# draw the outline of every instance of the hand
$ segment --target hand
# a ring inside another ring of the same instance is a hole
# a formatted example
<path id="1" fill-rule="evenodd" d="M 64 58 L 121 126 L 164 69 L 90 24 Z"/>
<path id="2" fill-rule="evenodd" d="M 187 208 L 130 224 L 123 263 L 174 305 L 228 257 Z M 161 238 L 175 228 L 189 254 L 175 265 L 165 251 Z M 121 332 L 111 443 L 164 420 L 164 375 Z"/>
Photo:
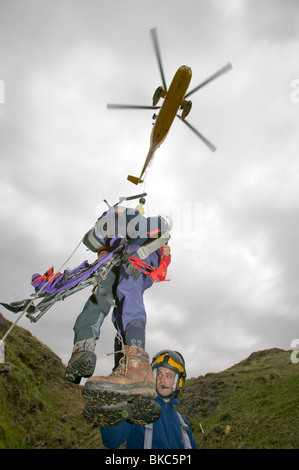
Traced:
<path id="1" fill-rule="evenodd" d="M 115 208 L 115 212 L 119 214 L 122 214 L 126 209 L 126 207 L 122 206 L 116 206 Z"/>
<path id="2" fill-rule="evenodd" d="M 168 245 L 164 245 L 161 247 L 163 255 L 165 256 L 169 256 L 170 254 L 171 249 L 170 248 Z"/>

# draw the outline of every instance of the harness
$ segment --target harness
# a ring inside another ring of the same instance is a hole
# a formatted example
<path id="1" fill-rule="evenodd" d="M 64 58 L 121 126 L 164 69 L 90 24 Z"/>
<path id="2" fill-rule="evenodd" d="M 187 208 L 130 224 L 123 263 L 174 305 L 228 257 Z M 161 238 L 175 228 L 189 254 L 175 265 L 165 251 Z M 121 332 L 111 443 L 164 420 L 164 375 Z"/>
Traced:
<path id="1" fill-rule="evenodd" d="M 186 449 L 190 449 L 192 448 L 190 440 L 188 433 L 189 427 L 185 422 L 183 418 L 180 414 L 180 413 L 176 411 L 179 419 L 181 428 L 184 445 L 185 450 Z M 144 442 L 143 449 L 151 449 L 152 447 L 153 427 L 153 423 L 150 424 L 146 425 L 145 424 L 145 429 Z"/>
<path id="2" fill-rule="evenodd" d="M 169 233 L 164 233 L 163 238 L 159 238 L 150 242 L 146 246 L 142 245 L 136 250 L 137 257 L 131 255 L 128 259 L 127 268 L 126 272 L 130 275 L 137 279 L 141 273 L 145 274 L 150 276 L 152 282 L 159 282 L 165 279 L 168 265 L 170 264 L 170 257 L 165 258 L 163 254 L 159 265 L 156 269 L 152 266 L 144 261 L 150 254 L 158 250 L 169 241 L 170 237 Z"/>

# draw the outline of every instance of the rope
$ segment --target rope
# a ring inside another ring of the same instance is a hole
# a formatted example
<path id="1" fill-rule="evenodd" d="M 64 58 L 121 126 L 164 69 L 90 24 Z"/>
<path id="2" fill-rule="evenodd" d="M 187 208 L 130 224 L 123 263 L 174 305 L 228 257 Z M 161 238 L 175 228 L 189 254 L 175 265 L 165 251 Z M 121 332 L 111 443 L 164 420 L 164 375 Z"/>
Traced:
<path id="1" fill-rule="evenodd" d="M 83 239 L 80 240 L 80 241 L 73 251 L 58 270 L 41 288 L 35 295 L 18 317 L 14 323 L 13 323 L 4 336 L 1 341 L 3 343 L 13 329 L 28 309 L 33 303 L 34 301 L 48 284 L 52 281 L 63 268 L 65 265 L 71 258 L 77 250 L 79 247 Z"/>

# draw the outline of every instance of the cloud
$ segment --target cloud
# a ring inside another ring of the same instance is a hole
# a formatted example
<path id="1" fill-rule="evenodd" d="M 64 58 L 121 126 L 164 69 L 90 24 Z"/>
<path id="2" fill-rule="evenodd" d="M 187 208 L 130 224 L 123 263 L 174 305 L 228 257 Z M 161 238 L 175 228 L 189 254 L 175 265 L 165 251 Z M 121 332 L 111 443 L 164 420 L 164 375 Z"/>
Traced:
<path id="1" fill-rule="evenodd" d="M 171 240 L 172 260 L 168 276 L 172 281 L 153 286 L 145 295 L 148 316 L 147 347 L 151 355 L 166 347 L 181 351 L 186 359 L 189 377 L 223 369 L 242 359 L 256 349 L 275 347 L 287 348 L 296 335 L 298 252 L 298 105 L 291 99 L 293 79 L 298 78 L 298 18 L 296 1 L 228 1 L 220 7 L 216 1 L 190 2 L 183 13 L 179 1 L 115 1 L 30 2 L 2 2 L 0 9 L 0 79 L 5 86 L 5 103 L 0 103 L 0 162 L 1 274 L 1 301 L 7 302 L 28 297 L 31 293 L 30 281 L 33 272 L 43 272 L 51 266 L 60 267 L 105 207 L 104 199 L 114 204 L 119 196 L 147 191 L 146 215 L 160 211 L 173 213 L 174 226 Z M 193 106 L 188 120 L 218 147 L 214 154 L 179 120 L 174 123 L 165 141 L 157 151 L 144 185 L 137 189 L 125 180 L 127 175 L 141 170 L 148 150 L 152 121 L 152 111 L 107 111 L 106 102 L 150 104 L 155 90 L 161 80 L 148 29 L 157 26 L 167 83 L 181 64 L 192 66 L 192 88 L 230 61 L 234 69 L 192 95 Z M 23 318 L 19 322 L 53 349 L 66 362 L 71 352 L 74 322 L 89 294 L 86 290 L 54 306 L 36 325 Z M 110 373 L 113 357 L 105 355 L 113 349 L 114 329 L 107 317 L 97 347 L 99 361 L 96 373 Z M 85 259 L 92 260 L 94 256 L 81 245 L 67 265 L 72 268 Z M 8 312 L 2 312 L 12 321 L 16 318 Z"/>

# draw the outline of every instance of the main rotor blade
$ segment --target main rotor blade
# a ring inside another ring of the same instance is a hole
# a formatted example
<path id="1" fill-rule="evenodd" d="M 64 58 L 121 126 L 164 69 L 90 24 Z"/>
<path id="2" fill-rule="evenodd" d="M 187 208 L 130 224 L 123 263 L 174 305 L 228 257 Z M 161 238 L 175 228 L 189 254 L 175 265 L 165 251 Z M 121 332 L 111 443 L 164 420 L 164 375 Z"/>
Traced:
<path id="1" fill-rule="evenodd" d="M 196 129 L 185 119 L 183 120 L 180 115 L 177 115 L 177 117 L 179 117 L 181 121 L 185 123 L 203 142 L 214 152 L 218 149 L 205 137 Z"/>
<path id="2" fill-rule="evenodd" d="M 188 93 L 186 94 L 184 98 L 186 98 L 201 88 L 215 79 L 224 73 L 232 69 L 232 67 L 231 63 L 229 63 L 226 65 L 210 77 L 195 88 Z"/>
<path id="3" fill-rule="evenodd" d="M 110 109 L 159 109 L 162 107 L 160 106 L 150 106 L 136 105 L 118 104 L 107 104 L 107 108 Z"/>
<path id="4" fill-rule="evenodd" d="M 158 40 L 157 32 L 156 28 L 154 28 L 150 30 L 153 42 L 154 47 L 158 62 L 163 86 L 166 91 L 167 91 L 167 87 L 165 79 L 163 70 L 161 57 L 159 45 Z"/>

